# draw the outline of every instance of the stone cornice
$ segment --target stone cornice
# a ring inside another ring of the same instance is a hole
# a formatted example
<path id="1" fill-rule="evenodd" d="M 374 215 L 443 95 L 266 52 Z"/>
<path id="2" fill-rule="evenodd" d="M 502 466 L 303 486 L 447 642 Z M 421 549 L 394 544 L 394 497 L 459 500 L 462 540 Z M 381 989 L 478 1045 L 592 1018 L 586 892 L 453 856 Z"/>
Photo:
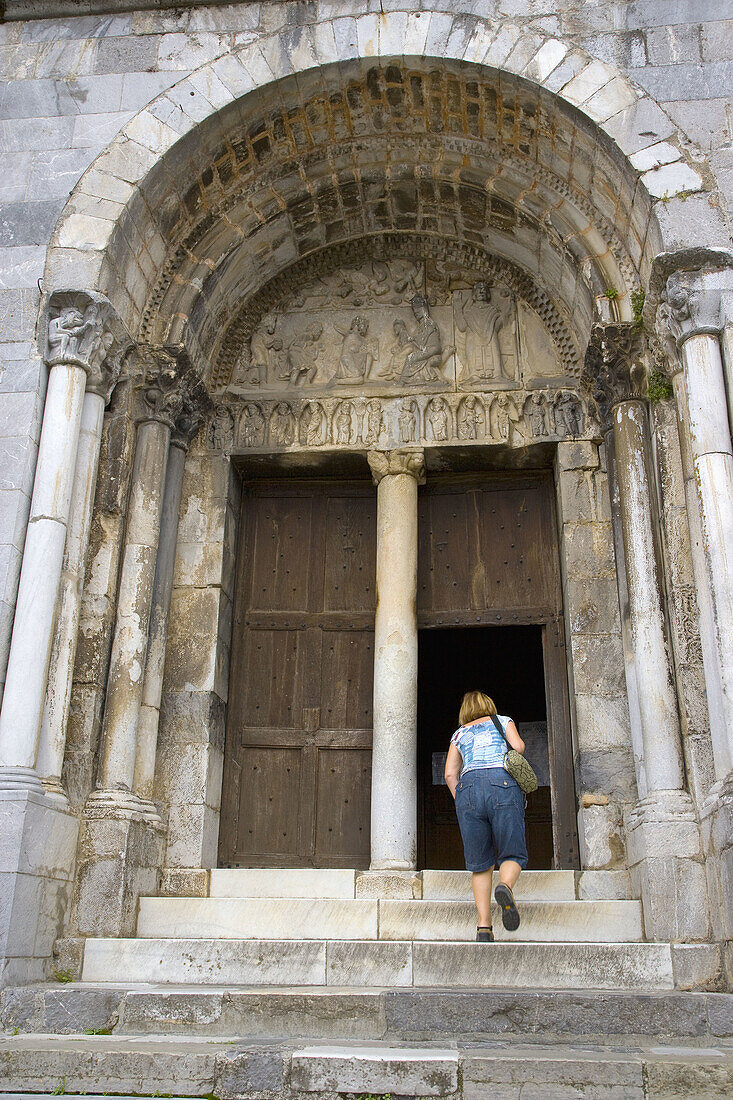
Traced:
<path id="1" fill-rule="evenodd" d="M 378 485 L 385 476 L 396 475 L 406 475 L 414 477 L 420 485 L 425 483 L 425 459 L 423 450 L 395 450 L 391 451 L 371 451 L 366 455 L 371 470 L 374 483 Z"/>

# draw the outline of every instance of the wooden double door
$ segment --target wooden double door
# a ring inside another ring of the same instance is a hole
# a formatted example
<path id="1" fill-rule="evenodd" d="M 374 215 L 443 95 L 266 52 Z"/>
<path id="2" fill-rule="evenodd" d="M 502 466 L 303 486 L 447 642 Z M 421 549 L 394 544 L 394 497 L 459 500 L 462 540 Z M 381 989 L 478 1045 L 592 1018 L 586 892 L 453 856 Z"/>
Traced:
<path id="1" fill-rule="evenodd" d="M 367 867 L 369 860 L 376 544 L 376 491 L 370 482 L 293 481 L 255 482 L 244 489 L 240 529 L 219 852 L 221 866 L 274 866 Z M 553 795 L 554 865 L 573 866 L 577 861 L 572 765 L 551 476 L 539 475 L 432 479 L 419 493 L 418 619 L 424 629 L 507 624 L 535 624 L 542 628 Z M 421 835 L 434 837 L 423 850 L 423 859 L 442 850 L 440 793 L 420 790 Z M 428 740 L 439 735 L 424 728 L 417 758 L 425 760 Z"/>

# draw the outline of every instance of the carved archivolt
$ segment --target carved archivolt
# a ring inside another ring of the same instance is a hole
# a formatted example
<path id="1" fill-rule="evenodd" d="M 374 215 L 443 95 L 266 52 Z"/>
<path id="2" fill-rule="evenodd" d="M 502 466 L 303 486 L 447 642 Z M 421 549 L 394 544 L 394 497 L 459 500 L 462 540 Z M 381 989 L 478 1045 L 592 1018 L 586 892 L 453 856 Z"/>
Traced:
<path id="1" fill-rule="evenodd" d="M 291 400 L 251 400 L 216 407 L 211 416 L 206 437 L 210 449 L 231 453 L 316 448 L 364 450 L 447 443 L 454 445 L 503 444 L 513 446 L 597 434 L 598 429 L 580 395 L 571 389 L 552 391 L 518 391 L 513 393 L 416 395 L 407 397 Z"/>

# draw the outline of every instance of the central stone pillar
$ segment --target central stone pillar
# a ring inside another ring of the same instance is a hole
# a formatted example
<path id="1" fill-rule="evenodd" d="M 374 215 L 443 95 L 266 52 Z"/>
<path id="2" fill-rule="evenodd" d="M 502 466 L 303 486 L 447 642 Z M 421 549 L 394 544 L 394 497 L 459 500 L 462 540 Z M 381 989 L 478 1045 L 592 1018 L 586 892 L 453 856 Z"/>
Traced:
<path id="1" fill-rule="evenodd" d="M 417 717 L 417 489 L 424 480 L 424 455 L 422 451 L 369 452 L 368 459 L 377 488 L 377 600 L 375 634 L 371 825 L 371 871 L 408 871 L 416 867 L 417 779 L 416 759 Z"/>
<path id="2" fill-rule="evenodd" d="M 595 402 L 609 447 L 614 451 L 624 558 L 629 637 L 632 650 L 626 672 L 637 695 L 642 750 L 637 785 L 644 794 L 627 819 L 627 844 L 631 873 L 643 898 L 646 938 L 661 940 L 704 940 L 709 934 L 707 895 L 699 828 L 692 800 L 685 788 L 680 726 L 670 647 L 667 639 L 663 587 L 655 525 L 655 500 L 648 445 L 648 417 L 645 396 L 646 373 L 642 359 L 644 348 L 641 331 L 628 324 L 594 325 L 583 381 Z"/>

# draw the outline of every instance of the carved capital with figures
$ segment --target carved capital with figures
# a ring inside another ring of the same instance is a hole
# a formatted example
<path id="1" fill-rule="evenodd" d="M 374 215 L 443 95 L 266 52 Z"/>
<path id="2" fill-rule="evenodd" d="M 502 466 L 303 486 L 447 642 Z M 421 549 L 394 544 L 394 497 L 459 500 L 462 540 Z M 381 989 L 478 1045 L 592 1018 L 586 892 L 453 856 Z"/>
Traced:
<path id="1" fill-rule="evenodd" d="M 423 450 L 394 450 L 392 451 L 369 451 L 367 456 L 374 483 L 378 485 L 385 476 L 396 475 L 408 475 L 414 477 L 420 485 L 425 483 L 425 463 Z"/>
<path id="2" fill-rule="evenodd" d="M 586 354 L 581 380 L 581 384 L 604 430 L 610 426 L 611 412 L 614 406 L 626 400 L 643 399 L 646 395 L 646 368 L 644 360 L 646 349 L 643 329 L 631 323 L 599 323 L 592 326 L 591 337 Z"/>
<path id="3" fill-rule="evenodd" d="M 102 397 L 106 404 L 118 379 L 123 361 L 131 342 L 127 333 L 108 300 L 98 293 L 89 291 L 56 291 L 51 294 L 46 311 L 43 338 L 45 363 L 50 368 L 61 365 L 75 366 L 84 370 L 87 376 L 87 390 Z"/>

